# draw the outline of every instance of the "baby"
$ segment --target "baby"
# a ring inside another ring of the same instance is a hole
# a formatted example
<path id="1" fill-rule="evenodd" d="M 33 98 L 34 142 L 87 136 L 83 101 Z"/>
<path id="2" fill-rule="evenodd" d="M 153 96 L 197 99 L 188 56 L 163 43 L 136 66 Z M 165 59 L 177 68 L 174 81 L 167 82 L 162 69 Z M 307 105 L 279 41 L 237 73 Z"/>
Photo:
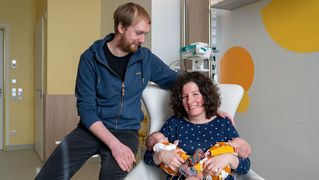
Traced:
<path id="1" fill-rule="evenodd" d="M 154 132 L 148 136 L 146 140 L 146 146 L 148 151 L 152 150 L 155 152 L 159 152 L 163 150 L 167 150 L 168 151 L 176 149 L 178 149 L 177 144 L 178 146 L 178 141 L 173 142 L 175 143 L 170 143 L 168 140 L 162 133 L 158 132 Z M 162 163 L 161 165 L 160 163 L 160 168 L 164 170 L 167 174 L 169 174 L 173 176 L 178 176 L 180 172 L 176 172 L 171 169 L 167 166 Z M 183 150 L 178 152 L 181 158 L 185 161 L 191 156 L 187 155 Z"/>
<path id="2" fill-rule="evenodd" d="M 227 143 L 223 142 L 217 143 L 212 147 L 204 154 L 203 150 L 199 148 L 195 152 L 192 156 L 187 155 L 185 151 L 181 151 L 180 155 L 185 162 L 180 169 L 179 168 L 180 173 L 187 177 L 191 176 L 195 176 L 203 172 L 203 163 L 210 157 L 225 153 L 235 153 L 239 156 L 243 158 L 247 158 L 251 152 L 251 148 L 245 140 L 241 138 L 235 138 Z M 158 132 L 154 132 L 147 137 L 146 144 L 148 150 L 153 150 L 154 152 L 158 152 L 164 150 L 170 151 L 171 150 L 177 149 L 178 141 L 176 141 L 173 143 L 168 142 L 168 140 L 162 133 Z M 229 175 L 231 170 L 229 166 L 228 166 L 215 178 L 212 179 L 223 179 Z M 166 173 L 174 176 L 178 176 L 179 172 L 175 172 L 162 163 L 160 166 Z"/>

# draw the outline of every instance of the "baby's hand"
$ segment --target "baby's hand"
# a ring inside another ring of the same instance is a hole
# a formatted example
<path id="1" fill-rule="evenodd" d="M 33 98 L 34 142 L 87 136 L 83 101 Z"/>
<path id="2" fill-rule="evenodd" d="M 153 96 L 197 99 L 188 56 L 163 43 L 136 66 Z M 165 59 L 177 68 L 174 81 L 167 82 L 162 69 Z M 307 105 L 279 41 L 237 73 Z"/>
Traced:
<path id="1" fill-rule="evenodd" d="M 173 144 L 176 144 L 174 145 L 178 146 L 179 140 L 175 140 Z"/>

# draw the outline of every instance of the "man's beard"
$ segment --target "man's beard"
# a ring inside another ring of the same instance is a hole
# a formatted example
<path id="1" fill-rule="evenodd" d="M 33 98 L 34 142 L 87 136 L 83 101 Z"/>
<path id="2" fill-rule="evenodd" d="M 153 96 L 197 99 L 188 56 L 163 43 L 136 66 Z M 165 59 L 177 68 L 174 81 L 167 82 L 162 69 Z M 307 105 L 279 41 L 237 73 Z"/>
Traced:
<path id="1" fill-rule="evenodd" d="M 140 46 L 141 45 L 137 45 L 133 43 L 129 44 L 128 43 L 127 48 L 128 52 L 133 53 L 137 51 Z"/>
<path id="2" fill-rule="evenodd" d="M 127 52 L 132 53 L 136 52 L 140 46 L 140 44 L 137 44 L 133 42 L 131 43 L 127 42 L 127 41 L 124 36 L 120 39 L 120 41 L 119 45 L 122 50 Z"/>

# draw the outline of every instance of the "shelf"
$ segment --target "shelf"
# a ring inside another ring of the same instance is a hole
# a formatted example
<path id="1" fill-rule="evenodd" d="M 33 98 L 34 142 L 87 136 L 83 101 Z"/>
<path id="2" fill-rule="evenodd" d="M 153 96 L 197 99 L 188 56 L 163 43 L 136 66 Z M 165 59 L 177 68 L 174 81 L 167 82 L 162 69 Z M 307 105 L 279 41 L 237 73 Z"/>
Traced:
<path id="1" fill-rule="evenodd" d="M 242 7 L 243 6 L 259 1 L 261 0 L 213 0 L 211 1 L 212 6 L 210 7 L 218 9 L 231 10 Z"/>

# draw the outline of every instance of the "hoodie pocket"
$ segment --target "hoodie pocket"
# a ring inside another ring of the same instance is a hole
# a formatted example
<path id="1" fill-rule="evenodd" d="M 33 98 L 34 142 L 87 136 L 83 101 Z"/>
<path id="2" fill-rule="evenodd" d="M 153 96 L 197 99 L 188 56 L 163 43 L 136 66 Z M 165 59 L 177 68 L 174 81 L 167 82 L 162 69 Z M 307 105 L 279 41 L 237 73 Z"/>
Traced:
<path id="1" fill-rule="evenodd" d="M 137 63 L 134 65 L 134 69 L 133 67 L 128 70 L 127 74 L 128 76 L 125 81 L 126 93 L 126 94 L 131 95 L 135 95 L 141 93 L 143 85 L 144 85 L 144 77 L 141 65 L 141 63 Z"/>

